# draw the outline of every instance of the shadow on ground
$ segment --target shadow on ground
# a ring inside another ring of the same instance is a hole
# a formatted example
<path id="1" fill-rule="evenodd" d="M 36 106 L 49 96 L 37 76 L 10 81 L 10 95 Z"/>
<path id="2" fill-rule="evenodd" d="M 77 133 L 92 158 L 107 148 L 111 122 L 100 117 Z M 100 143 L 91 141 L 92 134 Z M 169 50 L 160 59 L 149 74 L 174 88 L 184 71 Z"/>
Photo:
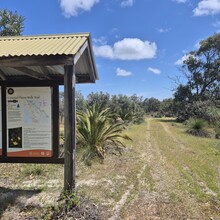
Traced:
<path id="1" fill-rule="evenodd" d="M 0 187 L 0 220 L 4 212 L 7 208 L 7 207 L 11 206 L 16 203 L 17 198 L 21 196 L 25 197 L 27 199 L 31 197 L 36 194 L 40 193 L 43 190 L 32 190 L 16 189 L 12 189 L 8 188 Z"/>
<path id="2" fill-rule="evenodd" d="M 170 123 L 177 123 L 176 119 L 160 119 L 159 121 L 161 122 Z"/>

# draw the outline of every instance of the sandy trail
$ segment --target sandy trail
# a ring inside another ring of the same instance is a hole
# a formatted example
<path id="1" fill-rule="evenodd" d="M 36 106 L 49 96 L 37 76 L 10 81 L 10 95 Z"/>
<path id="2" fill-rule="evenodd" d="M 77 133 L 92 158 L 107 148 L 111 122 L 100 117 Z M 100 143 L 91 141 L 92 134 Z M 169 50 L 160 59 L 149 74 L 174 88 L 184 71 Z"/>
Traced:
<path id="1" fill-rule="evenodd" d="M 114 215 L 110 220 L 117 219 L 174 219 L 207 219 L 207 217 L 203 216 L 199 202 L 187 191 L 182 190 L 178 185 L 188 184 L 186 180 L 182 176 L 177 166 L 176 167 L 172 165 L 164 153 L 162 149 L 158 144 L 158 139 L 153 134 L 156 128 L 160 132 L 165 132 L 165 136 L 183 150 L 187 148 L 181 141 L 174 137 L 165 123 L 161 123 L 152 119 L 148 119 L 147 123 L 147 131 L 144 135 L 143 143 L 144 145 L 142 157 L 144 160 L 144 164 L 142 169 L 137 175 L 139 186 L 134 191 L 134 187 L 130 189 L 129 194 L 133 194 L 134 199 L 129 202 L 126 201 L 127 195 L 123 198 L 123 203 L 119 202 L 115 207 L 117 215 Z M 149 177 L 144 179 L 143 175 L 146 169 L 150 170 L 150 181 L 154 183 L 152 188 L 147 187 L 149 181 Z M 121 217 L 119 214 L 123 207 L 123 204 L 126 204 L 124 213 Z"/>

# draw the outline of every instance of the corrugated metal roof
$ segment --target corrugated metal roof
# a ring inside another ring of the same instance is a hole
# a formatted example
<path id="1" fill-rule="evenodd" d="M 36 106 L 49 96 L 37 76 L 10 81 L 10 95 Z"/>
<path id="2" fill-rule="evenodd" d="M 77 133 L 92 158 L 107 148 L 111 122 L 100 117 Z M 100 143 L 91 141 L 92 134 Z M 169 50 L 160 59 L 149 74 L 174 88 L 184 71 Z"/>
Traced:
<path id="1" fill-rule="evenodd" d="M 0 37 L 0 57 L 21 56 L 54 55 L 75 55 L 88 39 L 89 37 L 89 33 L 84 33 L 80 34 L 70 34 L 50 35 L 28 36 Z"/>
<path id="2" fill-rule="evenodd" d="M 89 33 L 82 33 L 78 34 L 71 34 L 49 35 L 27 36 L 20 36 L 0 37 L 0 82 L 14 80 L 18 77 L 22 77 L 22 79 L 30 78 L 45 79 L 58 79 L 63 78 L 64 72 L 64 65 L 75 65 L 76 76 L 78 84 L 79 83 L 95 82 L 98 77 L 92 49 L 91 41 Z"/>

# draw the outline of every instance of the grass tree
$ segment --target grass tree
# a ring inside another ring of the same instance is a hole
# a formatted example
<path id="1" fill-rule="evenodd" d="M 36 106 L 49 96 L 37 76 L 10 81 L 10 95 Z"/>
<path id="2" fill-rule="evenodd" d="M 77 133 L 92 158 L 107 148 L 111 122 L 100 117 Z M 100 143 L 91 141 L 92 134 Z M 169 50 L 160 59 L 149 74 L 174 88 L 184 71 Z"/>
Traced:
<path id="1" fill-rule="evenodd" d="M 103 110 L 98 105 L 93 105 L 92 107 L 88 108 L 83 112 L 77 112 L 77 144 L 85 149 L 84 160 L 87 165 L 91 164 L 91 160 L 95 158 L 99 158 L 103 162 L 104 159 L 109 148 L 113 148 L 120 152 L 125 146 L 122 141 L 123 139 L 128 140 L 132 140 L 128 136 L 122 133 L 124 129 L 124 125 L 120 122 L 116 123 L 113 123 L 112 116 L 109 109 L 107 108 Z"/>
<path id="2" fill-rule="evenodd" d="M 187 131 L 187 133 L 197 136 L 204 137 L 208 137 L 209 135 L 206 129 L 206 125 L 207 125 L 206 121 L 202 120 L 204 119 L 196 118 L 192 118 L 187 121 L 187 126 L 189 127 Z"/>

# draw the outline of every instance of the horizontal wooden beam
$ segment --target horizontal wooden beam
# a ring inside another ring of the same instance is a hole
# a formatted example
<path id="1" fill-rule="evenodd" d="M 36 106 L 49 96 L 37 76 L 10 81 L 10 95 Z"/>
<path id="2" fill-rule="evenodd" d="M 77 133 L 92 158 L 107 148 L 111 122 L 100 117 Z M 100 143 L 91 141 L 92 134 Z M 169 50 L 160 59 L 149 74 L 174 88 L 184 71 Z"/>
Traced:
<path id="1" fill-rule="evenodd" d="M 3 80 L 7 80 L 7 78 L 2 70 L 0 68 L 0 78 Z"/>
<path id="2" fill-rule="evenodd" d="M 62 79 L 44 80 L 38 80 L 31 78 L 33 79 L 24 79 L 23 77 L 17 78 L 14 77 L 10 80 L 0 81 L 0 86 L 4 86 L 11 87 L 16 86 L 29 87 L 48 86 L 56 86 L 63 85 L 64 83 L 63 77 Z"/>
<path id="3" fill-rule="evenodd" d="M 32 163 L 49 164 L 64 164 L 64 158 L 39 158 L 35 157 L 30 158 L 26 157 L 0 157 L 0 163 Z"/>
<path id="4" fill-rule="evenodd" d="M 41 80 L 44 79 L 51 79 L 45 74 L 43 74 L 36 71 L 28 68 L 26 67 L 13 67 L 13 69 L 15 69 L 23 73 L 23 74 L 33 78 Z"/>
<path id="5" fill-rule="evenodd" d="M 60 75 L 60 74 L 64 76 L 64 66 L 46 66 L 48 69 L 52 71 L 56 74 Z"/>
<path id="6" fill-rule="evenodd" d="M 43 56 L 24 56 L 10 57 L 6 57 L 0 58 L 0 68 L 1 66 L 8 67 L 15 67 L 34 66 L 39 66 L 58 65 L 73 65 L 73 56 L 71 55 L 45 55 Z"/>
<path id="7" fill-rule="evenodd" d="M 43 72 L 47 79 L 51 79 L 52 78 L 48 75 L 50 75 L 50 71 L 49 68 L 48 68 L 45 66 L 40 66 L 41 71 Z"/>

